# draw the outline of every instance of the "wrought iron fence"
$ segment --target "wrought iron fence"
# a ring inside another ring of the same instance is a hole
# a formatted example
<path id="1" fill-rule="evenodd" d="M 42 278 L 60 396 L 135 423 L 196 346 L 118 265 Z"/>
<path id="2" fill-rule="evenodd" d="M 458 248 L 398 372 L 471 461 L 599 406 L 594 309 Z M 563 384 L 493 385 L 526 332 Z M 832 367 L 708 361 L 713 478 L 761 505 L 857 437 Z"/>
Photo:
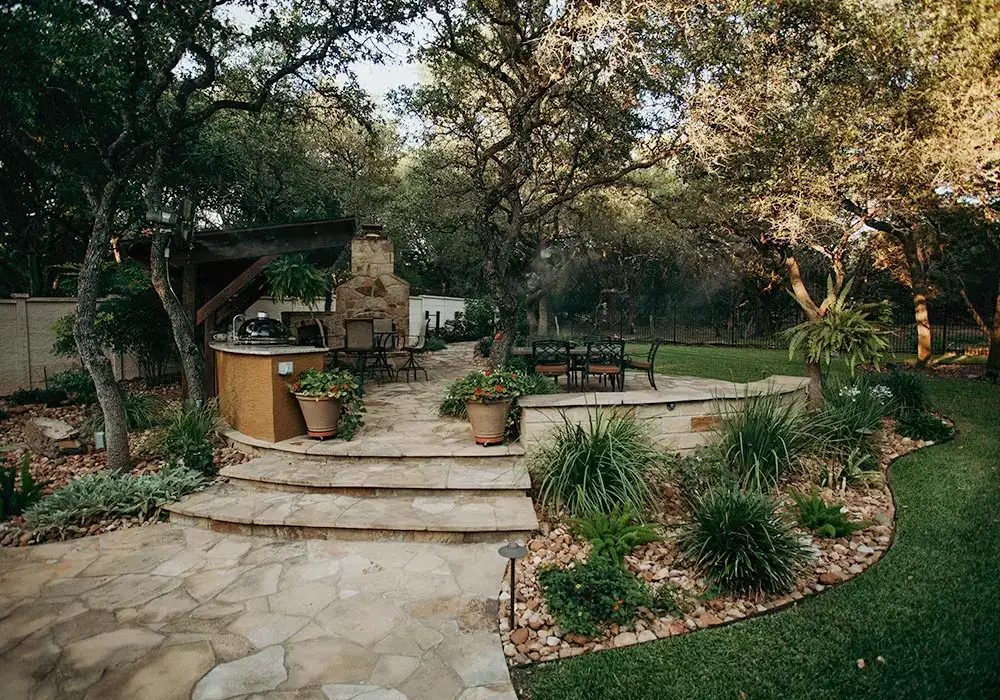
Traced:
<path id="1" fill-rule="evenodd" d="M 545 335 L 578 339 L 590 337 L 619 337 L 635 342 L 649 342 L 655 337 L 674 344 L 772 349 L 788 348 L 786 331 L 804 320 L 802 313 L 771 313 L 737 310 L 728 314 L 714 316 L 686 314 L 676 308 L 668 308 L 665 313 L 630 320 L 623 314 L 599 319 L 596 323 L 588 319 L 562 320 Z M 950 352 L 975 354 L 985 351 L 986 341 L 980 329 L 966 318 L 931 311 L 931 329 L 932 353 L 939 354 Z M 914 319 L 901 314 L 887 330 L 891 351 L 895 354 L 912 354 L 916 353 L 917 333 Z"/>

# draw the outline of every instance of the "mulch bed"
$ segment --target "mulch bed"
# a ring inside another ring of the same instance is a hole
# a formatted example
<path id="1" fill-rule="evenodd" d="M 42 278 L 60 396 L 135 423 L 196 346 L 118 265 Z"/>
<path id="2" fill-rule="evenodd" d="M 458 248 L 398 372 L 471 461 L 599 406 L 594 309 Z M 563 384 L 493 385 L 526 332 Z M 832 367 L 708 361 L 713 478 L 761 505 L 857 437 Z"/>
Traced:
<path id="1" fill-rule="evenodd" d="M 791 604 L 862 573 L 880 559 L 892 542 L 895 507 L 885 476 L 889 465 L 897 457 L 933 443 L 903 438 L 893 432 L 891 420 L 886 420 L 884 429 L 874 436 L 880 452 L 882 483 L 871 487 L 819 488 L 819 493 L 829 503 L 843 503 L 853 519 L 871 523 L 867 528 L 848 537 L 835 539 L 818 537 L 800 526 L 795 530 L 812 547 L 814 558 L 800 574 L 793 591 L 783 595 L 751 597 L 719 593 L 701 573 L 684 560 L 671 535 L 686 519 L 686 507 L 677 489 L 666 483 L 661 488 L 661 512 L 656 519 L 663 524 L 666 535 L 664 541 L 636 548 L 626 559 L 627 568 L 654 587 L 671 586 L 682 614 L 660 616 L 640 608 L 641 617 L 630 628 L 608 625 L 600 637 L 592 638 L 564 633 L 547 609 L 535 575 L 542 565 L 564 565 L 589 558 L 590 543 L 575 537 L 563 519 L 552 518 L 548 513 L 538 512 L 542 534 L 527 541 L 528 555 L 517 562 L 516 627 L 512 634 L 509 626 L 510 602 L 509 577 L 504 580 L 498 618 L 506 658 L 510 666 L 522 666 L 674 636 L 744 618 Z M 782 483 L 775 494 L 783 509 L 794 510 L 791 491 L 806 493 L 817 483 L 816 475 Z"/>

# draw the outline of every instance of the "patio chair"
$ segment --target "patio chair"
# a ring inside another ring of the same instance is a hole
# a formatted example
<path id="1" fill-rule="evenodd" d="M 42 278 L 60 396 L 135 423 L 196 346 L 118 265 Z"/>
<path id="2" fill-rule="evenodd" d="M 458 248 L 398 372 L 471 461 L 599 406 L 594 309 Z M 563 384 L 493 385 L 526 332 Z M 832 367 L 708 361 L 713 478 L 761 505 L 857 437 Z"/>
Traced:
<path id="1" fill-rule="evenodd" d="M 568 385 L 573 376 L 570 352 L 570 343 L 566 341 L 532 341 L 532 354 L 535 372 L 543 376 L 553 378 L 557 386 L 559 376 L 566 375 Z"/>
<path id="2" fill-rule="evenodd" d="M 428 318 L 422 323 L 416 343 L 402 347 L 408 354 L 406 362 L 397 370 L 396 374 L 397 380 L 400 373 L 405 374 L 408 383 L 410 380 L 410 372 L 412 372 L 414 381 L 418 379 L 418 372 L 423 372 L 426 381 L 428 377 L 427 371 L 420 365 L 416 358 L 416 353 L 422 351 L 425 345 L 426 337 L 430 319 Z"/>
<path id="3" fill-rule="evenodd" d="M 343 352 L 356 355 L 358 372 L 363 382 L 367 372 L 367 363 L 368 355 L 376 351 L 375 339 L 372 319 L 353 319 L 344 321 L 345 333 Z M 335 352 L 335 360 L 339 353 Z"/>
<path id="4" fill-rule="evenodd" d="M 387 374 L 390 380 L 395 379 L 396 371 L 388 357 L 388 352 L 396 348 L 395 324 L 393 320 L 389 318 L 374 319 L 373 328 L 375 348 L 374 353 L 374 361 L 369 369 L 373 375 Z"/>
<path id="5" fill-rule="evenodd" d="M 646 371 L 648 382 L 653 389 L 657 390 L 655 382 L 655 361 L 656 355 L 660 347 L 664 342 L 662 338 L 654 338 L 648 352 L 645 360 L 638 360 L 634 359 L 630 356 L 625 356 L 626 367 Z"/>
<path id="6" fill-rule="evenodd" d="M 595 375 L 611 382 L 612 389 L 624 390 L 624 351 L 625 341 L 592 341 L 587 343 L 587 349 L 583 369 L 583 382 L 588 383 L 589 377 Z"/>

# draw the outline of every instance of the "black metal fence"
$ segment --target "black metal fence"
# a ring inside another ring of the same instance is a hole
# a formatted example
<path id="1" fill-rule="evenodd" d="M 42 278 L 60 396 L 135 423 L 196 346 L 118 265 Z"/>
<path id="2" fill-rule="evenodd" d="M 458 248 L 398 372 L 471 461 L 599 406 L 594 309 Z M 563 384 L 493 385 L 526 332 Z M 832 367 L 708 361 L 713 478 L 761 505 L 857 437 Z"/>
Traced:
<path id="1" fill-rule="evenodd" d="M 655 338 L 661 338 L 670 343 L 679 344 L 774 349 L 788 348 L 788 340 L 784 332 L 805 320 L 801 313 L 778 314 L 737 310 L 729 314 L 698 318 L 674 308 L 663 314 L 630 320 L 624 314 L 611 318 L 605 317 L 595 323 L 588 320 L 559 320 L 558 332 L 553 326 L 548 334 L 571 338 L 616 336 L 636 342 L 647 342 Z M 981 330 L 966 317 L 932 313 L 930 317 L 933 354 L 950 352 L 974 354 L 985 351 L 986 341 Z M 916 353 L 917 333 L 913 316 L 899 315 L 886 337 L 894 354 L 912 354 Z"/>

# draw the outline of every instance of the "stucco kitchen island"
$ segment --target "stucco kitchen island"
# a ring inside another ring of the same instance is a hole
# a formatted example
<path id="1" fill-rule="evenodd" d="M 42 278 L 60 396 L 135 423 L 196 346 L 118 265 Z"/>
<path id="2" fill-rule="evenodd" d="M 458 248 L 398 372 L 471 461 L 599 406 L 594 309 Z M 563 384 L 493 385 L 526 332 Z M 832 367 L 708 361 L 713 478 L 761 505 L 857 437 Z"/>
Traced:
<path id="1" fill-rule="evenodd" d="M 216 388 L 222 414 L 228 424 L 245 435 L 270 442 L 277 442 L 305 434 L 306 427 L 296 400 L 286 387 L 305 369 L 323 369 L 326 349 L 306 346 L 286 345 L 257 345 L 219 342 L 209 345 L 215 354 L 216 372 Z"/>

